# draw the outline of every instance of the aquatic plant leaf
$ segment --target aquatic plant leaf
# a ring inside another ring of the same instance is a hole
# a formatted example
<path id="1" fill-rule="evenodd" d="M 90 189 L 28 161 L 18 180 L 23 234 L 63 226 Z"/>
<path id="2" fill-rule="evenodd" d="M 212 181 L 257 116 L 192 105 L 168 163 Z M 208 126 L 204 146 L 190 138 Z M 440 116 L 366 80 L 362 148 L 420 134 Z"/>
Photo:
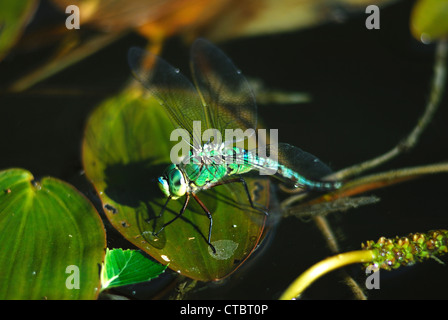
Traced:
<path id="1" fill-rule="evenodd" d="M 416 39 L 426 43 L 432 41 L 448 36 L 448 0 L 418 0 L 416 3 L 411 14 L 410 24 L 411 32 Z"/>
<path id="2" fill-rule="evenodd" d="M 0 299 L 95 299 L 98 295 L 100 283 L 99 268 L 104 258 L 105 242 L 105 231 L 98 213 L 89 201 L 75 189 L 66 183 L 54 178 L 44 178 L 37 183 L 30 172 L 22 169 L 0 170 L 0 241 L 1 245 L 0 264 Z"/>
<path id="3" fill-rule="evenodd" d="M 103 264 L 101 275 L 102 290 L 127 285 L 148 281 L 157 277 L 165 271 L 166 267 L 143 256 L 143 254 L 136 250 L 107 249 L 104 263 Z"/>
<path id="4" fill-rule="evenodd" d="M 251 208 L 242 185 L 237 183 L 219 186 L 197 194 L 212 213 L 213 219 L 212 241 L 218 253 L 214 255 L 205 240 L 208 234 L 209 220 L 200 206 L 192 198 L 183 216 L 164 229 L 157 238 L 153 234 L 159 230 L 162 224 L 173 218 L 181 209 L 184 199 L 170 201 L 163 216 L 157 218 L 166 200 L 157 185 L 157 177 L 161 175 L 170 162 L 170 150 L 178 141 L 170 142 L 170 136 L 173 126 L 164 109 L 154 98 L 143 98 L 139 89 L 127 89 L 118 95 L 105 101 L 93 112 L 88 121 L 83 142 L 83 164 L 86 174 L 97 190 L 108 218 L 112 224 L 125 238 L 163 264 L 174 270 L 191 278 L 204 281 L 216 280 L 227 276 L 240 266 L 256 247 L 263 230 L 265 215 Z M 253 200 L 261 205 L 268 206 L 268 181 L 258 179 L 247 179 L 248 186 L 251 191 Z"/>
<path id="5" fill-rule="evenodd" d="M 0 4 L 0 61 L 16 42 L 20 36 L 27 23 L 34 12 L 37 2 L 34 0 L 25 0 L 21 1 L 1 1 Z"/>

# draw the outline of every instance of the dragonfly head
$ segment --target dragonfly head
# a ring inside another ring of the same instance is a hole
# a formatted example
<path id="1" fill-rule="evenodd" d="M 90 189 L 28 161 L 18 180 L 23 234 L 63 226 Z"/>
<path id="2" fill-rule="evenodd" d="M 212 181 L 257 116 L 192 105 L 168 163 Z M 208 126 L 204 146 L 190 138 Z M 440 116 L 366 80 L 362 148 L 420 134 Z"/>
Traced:
<path id="1" fill-rule="evenodd" d="M 171 164 L 172 165 L 168 166 L 163 175 L 158 178 L 159 187 L 166 197 L 170 197 L 175 200 L 176 199 L 183 196 L 187 191 L 187 184 L 185 180 L 184 176 L 181 170 L 175 165 Z"/>

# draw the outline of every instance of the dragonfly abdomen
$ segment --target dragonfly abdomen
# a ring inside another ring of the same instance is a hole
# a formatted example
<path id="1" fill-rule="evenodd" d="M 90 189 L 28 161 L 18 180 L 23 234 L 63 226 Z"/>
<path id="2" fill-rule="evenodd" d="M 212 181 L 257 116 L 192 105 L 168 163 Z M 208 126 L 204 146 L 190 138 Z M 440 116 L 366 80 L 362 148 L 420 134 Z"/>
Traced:
<path id="1" fill-rule="evenodd" d="M 283 165 L 279 164 L 278 169 L 276 174 L 281 178 L 291 181 L 295 188 L 302 188 L 314 190 L 319 190 L 323 191 L 328 190 L 334 190 L 340 188 L 342 185 L 342 183 L 338 181 L 318 181 L 309 179 L 303 176 L 291 169 Z"/>
<path id="2" fill-rule="evenodd" d="M 243 156 L 243 164 L 238 167 L 237 173 L 244 173 L 256 169 L 265 174 L 272 175 L 282 180 L 286 180 L 292 183 L 294 187 L 298 188 L 300 187 L 313 190 L 333 190 L 341 187 L 343 183 L 336 181 L 318 181 L 307 178 L 288 167 L 268 157 L 260 157 L 254 153 L 243 150 L 238 150 Z"/>
<path id="3" fill-rule="evenodd" d="M 228 152 L 226 159 L 227 167 L 227 175 L 238 174 L 243 174 L 253 170 L 256 170 L 265 174 L 272 175 L 283 181 L 287 181 L 293 184 L 293 186 L 297 188 L 301 187 L 307 189 L 324 191 L 325 190 L 332 190 L 340 188 L 342 184 L 341 182 L 329 181 L 318 181 L 307 178 L 286 166 L 281 164 L 274 160 L 268 157 L 259 157 L 256 153 L 235 147 Z M 229 159 L 229 156 L 233 156 L 233 159 Z M 236 161 L 230 161 L 232 160 L 238 160 Z"/>
<path id="4" fill-rule="evenodd" d="M 310 179 L 268 157 L 259 157 L 257 154 L 238 147 L 234 147 L 225 151 L 221 150 L 219 153 L 215 148 L 212 152 L 206 152 L 198 157 L 192 157 L 193 161 L 182 169 L 186 174 L 187 178 L 190 182 L 194 182 L 195 186 L 199 188 L 205 188 L 211 184 L 217 183 L 227 176 L 237 175 L 241 175 L 249 172 L 255 170 L 266 175 L 271 175 L 279 179 L 284 182 L 288 182 L 298 189 L 299 187 L 311 190 L 321 190 L 321 191 L 338 189 L 342 184 L 341 182 L 327 181 L 318 181 Z"/>

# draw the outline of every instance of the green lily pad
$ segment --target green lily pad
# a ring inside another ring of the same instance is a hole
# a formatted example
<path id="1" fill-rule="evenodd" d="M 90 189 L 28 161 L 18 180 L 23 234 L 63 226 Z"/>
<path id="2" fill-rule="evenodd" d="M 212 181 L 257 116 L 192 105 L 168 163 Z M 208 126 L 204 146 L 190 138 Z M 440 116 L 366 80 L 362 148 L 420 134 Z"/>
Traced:
<path id="1" fill-rule="evenodd" d="M 20 1 L 1 1 L 0 4 L 0 61 L 11 47 L 15 44 L 35 9 L 37 1 L 33 0 L 24 0 Z"/>
<path id="2" fill-rule="evenodd" d="M 173 126 L 164 110 L 157 101 L 150 97 L 143 98 L 139 89 L 129 89 L 106 101 L 94 111 L 88 122 L 83 143 L 83 164 L 87 176 L 94 185 L 100 197 L 107 216 L 111 223 L 125 238 L 163 264 L 169 264 L 169 268 L 194 279 L 205 281 L 220 279 L 230 274 L 242 264 L 257 246 L 264 228 L 265 215 L 251 208 L 242 185 L 235 183 L 216 187 L 198 194 L 198 196 L 213 214 L 213 228 L 211 241 L 218 253 L 214 255 L 205 240 L 208 234 L 209 220 L 200 206 L 192 198 L 183 216 L 165 228 L 157 237 L 152 234 L 158 231 L 163 223 L 172 219 L 181 210 L 184 198 L 170 201 L 164 216 L 157 218 L 166 200 L 157 185 L 157 179 L 170 162 L 170 150 L 178 141 L 170 142 L 170 136 Z M 246 179 L 254 201 L 261 205 L 268 206 L 269 180 L 255 179 Z"/>
<path id="3" fill-rule="evenodd" d="M 448 36 L 448 0 L 418 0 L 414 6 L 411 16 L 410 25 L 412 33 L 415 38 L 424 42 L 430 42 Z"/>
<path id="4" fill-rule="evenodd" d="M 106 249 L 106 255 L 102 269 L 101 276 L 102 290 L 148 281 L 157 277 L 165 271 L 166 267 L 145 257 L 138 250 Z"/>
<path id="5" fill-rule="evenodd" d="M 22 169 L 0 170 L 0 241 L 1 245 L 0 264 L 0 299 L 95 299 L 98 295 L 100 283 L 99 268 L 103 260 L 106 243 L 104 227 L 98 213 L 88 200 L 75 189 L 66 183 L 53 178 L 45 178 L 36 183 L 31 173 Z"/>

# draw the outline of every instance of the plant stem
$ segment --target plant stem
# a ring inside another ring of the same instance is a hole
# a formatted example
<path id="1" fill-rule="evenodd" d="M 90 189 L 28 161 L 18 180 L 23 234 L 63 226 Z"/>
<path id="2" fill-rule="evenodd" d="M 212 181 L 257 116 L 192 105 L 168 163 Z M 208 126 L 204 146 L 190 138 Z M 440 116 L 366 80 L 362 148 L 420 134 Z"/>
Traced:
<path id="1" fill-rule="evenodd" d="M 434 73 L 432 78 L 429 99 L 422 115 L 418 120 L 415 126 L 405 139 L 404 139 L 393 148 L 387 152 L 377 157 L 341 170 L 330 175 L 324 178 L 335 181 L 347 179 L 349 177 L 357 175 L 363 172 L 376 167 L 394 158 L 400 154 L 408 151 L 413 148 L 417 144 L 420 137 L 424 130 L 431 121 L 440 104 L 446 84 L 446 61 L 448 54 L 448 41 L 444 39 L 438 42 L 435 56 Z M 307 196 L 301 189 L 289 189 L 283 188 L 283 191 L 290 193 L 300 193 L 295 197 L 288 198 L 281 206 L 284 207 Z"/>
<path id="2" fill-rule="evenodd" d="M 347 265 L 355 263 L 363 263 L 366 268 L 372 265 L 377 269 L 392 270 L 404 266 L 412 265 L 416 262 L 421 262 L 431 258 L 439 261 L 438 257 L 444 255 L 448 252 L 448 230 L 433 230 L 426 233 L 412 233 L 405 237 L 386 238 L 382 237 L 377 241 L 368 241 L 362 245 L 363 250 L 353 251 L 336 255 L 321 261 L 314 265 L 299 276 L 289 287 L 280 298 L 280 300 L 289 300 L 294 299 L 300 296 L 306 288 L 319 278 L 329 272 Z M 360 289 L 356 284 L 355 288 L 356 292 Z"/>
<path id="3" fill-rule="evenodd" d="M 317 279 L 329 272 L 347 265 L 355 263 L 367 263 L 372 261 L 375 257 L 373 250 L 359 250 L 340 254 L 333 256 L 319 262 L 300 275 L 288 288 L 281 296 L 279 300 L 290 300 L 299 297 L 307 287 L 308 287 Z"/>
<path id="4" fill-rule="evenodd" d="M 416 145 L 423 131 L 431 121 L 435 112 L 440 104 L 445 86 L 446 74 L 446 61 L 448 48 L 448 44 L 446 40 L 440 40 L 437 45 L 435 57 L 434 73 L 431 86 L 430 97 L 423 114 L 419 119 L 415 127 L 406 138 L 389 151 L 375 158 L 353 166 L 339 171 L 329 176 L 330 180 L 342 180 L 348 177 L 360 174 L 360 173 L 378 166 L 388 161 L 402 153 L 410 150 Z"/>

